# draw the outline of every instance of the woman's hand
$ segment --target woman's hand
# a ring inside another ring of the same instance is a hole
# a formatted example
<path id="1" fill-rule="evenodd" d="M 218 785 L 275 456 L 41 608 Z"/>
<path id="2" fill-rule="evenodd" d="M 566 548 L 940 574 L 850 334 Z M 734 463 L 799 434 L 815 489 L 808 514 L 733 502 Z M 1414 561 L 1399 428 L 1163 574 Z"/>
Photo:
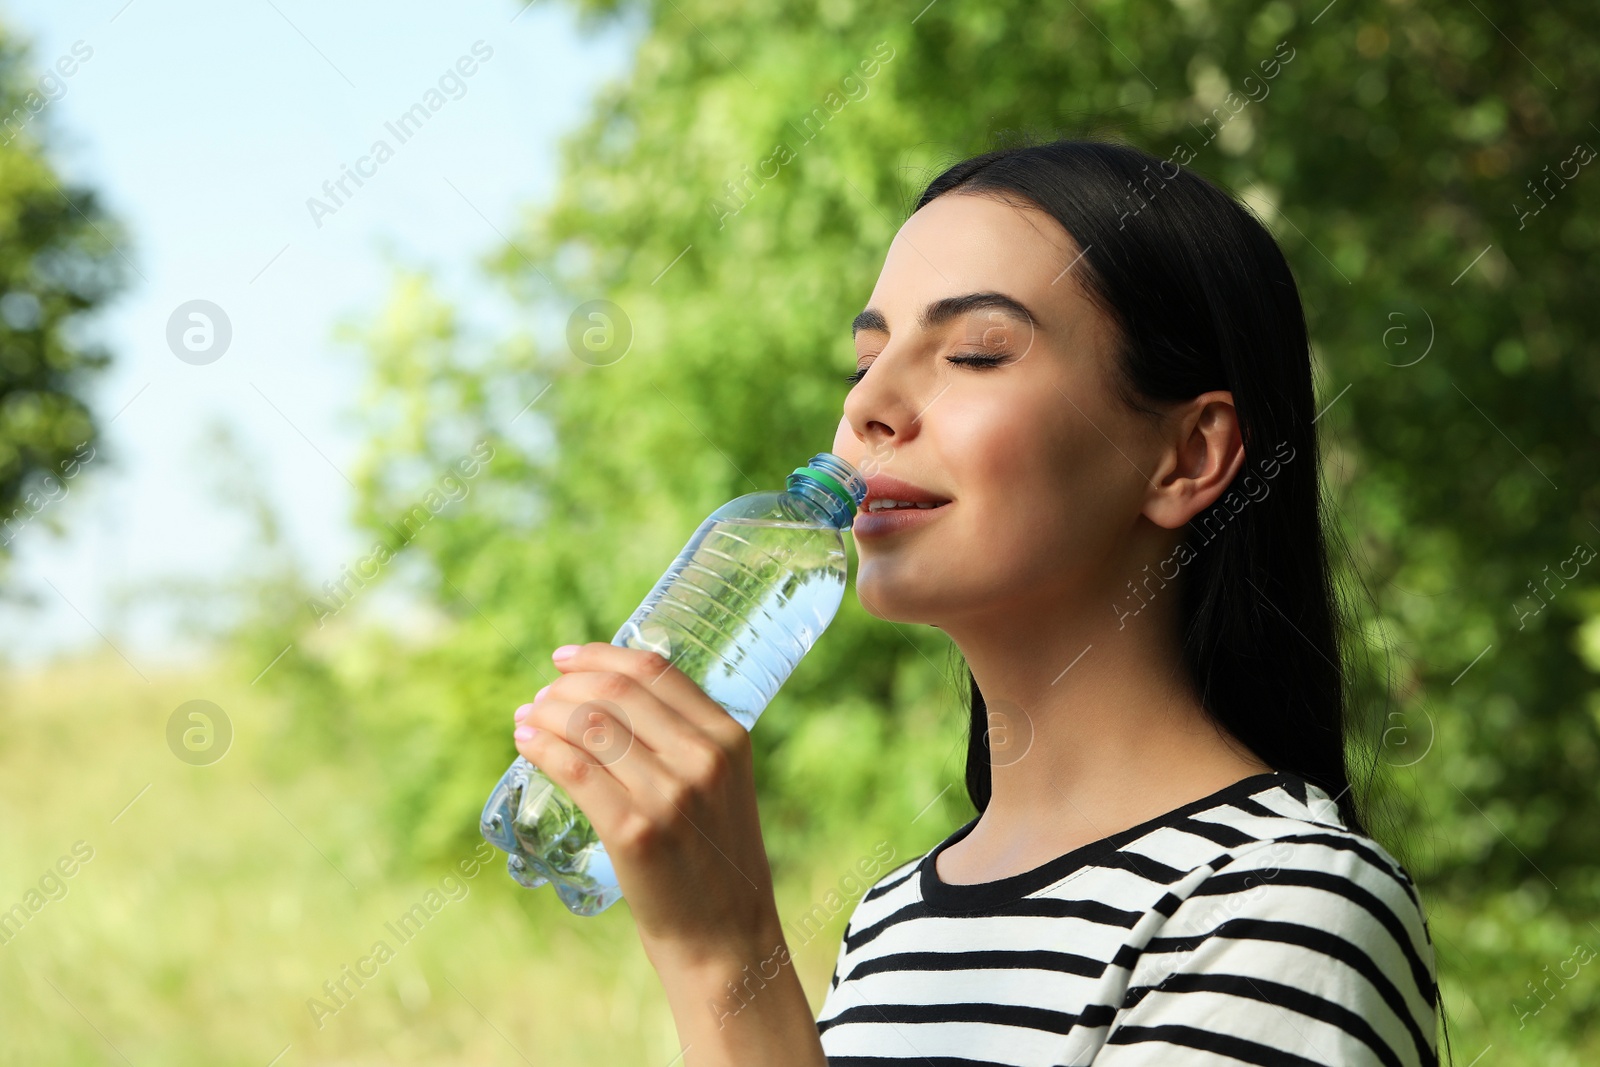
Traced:
<path id="1" fill-rule="evenodd" d="M 565 791 L 586 814 L 607 851 L 649 957 L 657 967 L 741 965 L 765 959 L 783 939 L 759 823 L 748 732 L 696 684 L 657 653 L 595 642 L 557 649 L 551 658 L 563 675 L 515 711 L 517 750 Z"/>
<path id="2" fill-rule="evenodd" d="M 795 973 L 779 922 L 758 816 L 748 732 L 686 676 L 657 653 L 591 642 L 557 649 L 551 658 L 563 675 L 515 712 L 517 749 L 581 806 L 605 846 L 636 922 L 645 952 L 660 976 L 678 1029 L 683 1067 L 825 1067 L 826 1059 L 805 993 Z"/>

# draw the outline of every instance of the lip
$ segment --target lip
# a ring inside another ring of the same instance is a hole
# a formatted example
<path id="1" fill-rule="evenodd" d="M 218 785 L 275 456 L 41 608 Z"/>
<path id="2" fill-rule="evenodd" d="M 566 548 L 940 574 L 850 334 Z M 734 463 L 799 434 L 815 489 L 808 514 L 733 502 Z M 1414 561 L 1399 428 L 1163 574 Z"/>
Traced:
<path id="1" fill-rule="evenodd" d="M 866 478 L 868 490 L 852 526 L 854 536 L 870 538 L 899 532 L 925 524 L 944 512 L 952 501 L 928 490 L 882 473 Z M 899 508 L 873 513 L 867 509 L 875 499 L 889 499 L 914 503 L 925 502 L 939 505 L 931 508 Z"/>

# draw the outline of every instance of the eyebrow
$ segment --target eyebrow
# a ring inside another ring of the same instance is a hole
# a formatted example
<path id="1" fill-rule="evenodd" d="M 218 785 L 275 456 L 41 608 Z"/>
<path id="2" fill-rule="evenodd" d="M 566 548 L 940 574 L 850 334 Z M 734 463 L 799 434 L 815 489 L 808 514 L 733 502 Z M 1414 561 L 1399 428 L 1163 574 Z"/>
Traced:
<path id="1" fill-rule="evenodd" d="M 1031 311 L 1017 300 L 997 292 L 985 291 L 944 298 L 928 304 L 917 319 L 921 329 L 932 329 L 960 316 L 976 310 L 991 309 L 1000 310 L 1026 322 L 1038 330 L 1038 321 Z M 881 312 L 869 306 L 852 321 L 852 336 L 862 330 L 889 332 L 887 322 Z"/>

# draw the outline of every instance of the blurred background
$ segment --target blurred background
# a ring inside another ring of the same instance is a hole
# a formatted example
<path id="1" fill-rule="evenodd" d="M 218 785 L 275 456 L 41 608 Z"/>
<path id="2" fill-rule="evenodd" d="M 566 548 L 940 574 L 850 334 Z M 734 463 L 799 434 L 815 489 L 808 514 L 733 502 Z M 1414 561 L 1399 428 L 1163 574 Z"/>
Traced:
<path id="1" fill-rule="evenodd" d="M 700 1 L 356 4 L 2 0 L 0 26 L 0 920 L 0 1041 L 8 1063 L 197 1065 L 670 1063 L 679 1052 L 669 1012 L 623 903 L 590 920 L 513 884 L 475 830 L 484 796 L 512 756 L 509 712 L 549 679 L 555 644 L 609 639 L 704 515 L 830 446 L 854 358 L 848 333 L 911 199 L 941 167 L 1014 134 L 1112 136 L 1187 165 L 1238 193 L 1276 233 L 1298 275 L 1311 321 L 1332 512 L 1352 550 L 1342 565 L 1378 836 L 1416 875 L 1431 922 L 1456 1063 L 1567 1065 L 1600 1055 L 1600 350 L 1595 258 L 1600 242 L 1600 49 L 1589 4 L 1398 0 L 1084 0 L 1064 5 L 846 0 L 741 8 Z M 865 858 L 912 859 L 974 814 L 960 784 L 967 730 L 952 651 L 939 632 L 872 620 L 852 595 L 753 733 L 764 824 L 786 922 L 825 913 L 822 931 L 790 925 L 790 950 L 819 1007 Z"/>

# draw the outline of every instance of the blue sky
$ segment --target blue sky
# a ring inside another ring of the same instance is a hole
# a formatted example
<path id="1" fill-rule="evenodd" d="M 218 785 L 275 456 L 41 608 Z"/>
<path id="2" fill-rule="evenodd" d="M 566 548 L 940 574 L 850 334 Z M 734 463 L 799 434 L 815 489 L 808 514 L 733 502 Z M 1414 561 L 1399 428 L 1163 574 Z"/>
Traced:
<path id="1" fill-rule="evenodd" d="M 100 454 L 48 511 L 66 526 L 60 538 L 36 520 L 20 533 L 0 612 L 0 650 L 22 664 L 111 643 L 142 669 L 192 656 L 169 612 L 141 609 L 157 583 L 225 579 L 252 551 L 250 527 L 227 499 L 206 440 L 209 426 L 226 425 L 251 461 L 311 578 L 333 573 L 364 546 L 349 522 L 352 493 L 345 479 L 361 443 L 352 416 L 363 375 L 359 352 L 333 339 L 335 323 L 369 316 L 383 303 L 395 261 L 432 268 L 467 311 L 490 323 L 506 310 L 475 274 L 475 262 L 511 231 L 520 208 L 553 191 L 558 137 L 581 121 L 597 88 L 626 72 L 635 37 L 626 27 L 582 34 L 568 8 L 543 2 L 519 11 L 514 0 L 333 4 L 304 0 L 60 2 L 0 0 L 0 21 L 32 44 L 35 69 L 89 51 L 37 120 L 50 129 L 52 160 L 71 181 L 93 187 L 126 229 L 130 286 L 91 326 L 115 356 L 113 367 L 93 384 L 92 403 L 107 433 Z M 218 306 L 232 329 L 227 351 L 210 363 L 185 363 L 168 347 L 168 321 L 180 306 L 199 299 Z M 445 102 L 402 142 L 388 126 L 432 91 Z M 347 167 L 367 174 L 359 187 L 348 177 L 333 213 L 308 208 Z M 380 138 L 393 148 L 393 157 L 363 159 Z"/>

